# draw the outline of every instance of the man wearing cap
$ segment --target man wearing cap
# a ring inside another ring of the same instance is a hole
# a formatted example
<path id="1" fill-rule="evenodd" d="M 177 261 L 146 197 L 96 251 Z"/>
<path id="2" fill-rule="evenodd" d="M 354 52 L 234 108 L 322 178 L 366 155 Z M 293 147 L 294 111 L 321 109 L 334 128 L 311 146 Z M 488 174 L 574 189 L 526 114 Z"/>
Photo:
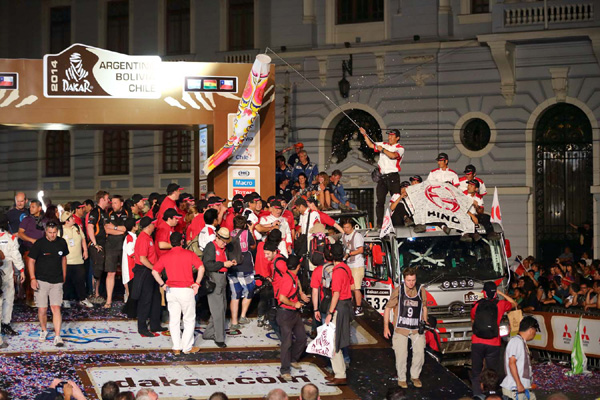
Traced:
<path id="1" fill-rule="evenodd" d="M 487 302 L 496 307 L 497 311 L 497 323 L 494 330 L 499 334 L 493 338 L 480 338 L 474 331 L 471 338 L 472 344 L 471 356 L 472 364 L 472 388 L 474 395 L 478 395 L 482 394 L 479 378 L 483 368 L 483 361 L 485 360 L 487 368 L 496 369 L 501 365 L 501 339 L 499 332 L 500 323 L 505 313 L 517 308 L 517 303 L 511 298 L 500 291 L 498 291 L 495 282 L 485 282 L 483 287 L 484 299 L 478 301 L 471 310 L 470 316 L 472 321 L 481 316 L 477 314 L 477 309 L 483 302 Z M 504 299 L 498 301 L 498 294 Z M 501 369 L 495 372 L 502 373 Z"/>
<path id="2" fill-rule="evenodd" d="M 145 215 L 140 221 L 139 226 L 141 230 L 136 240 L 134 251 L 135 266 L 133 270 L 134 276 L 131 294 L 131 298 L 138 301 L 137 306 L 138 332 L 145 337 L 155 337 L 156 335 L 148 330 L 147 320 L 150 319 L 150 326 L 151 330 L 156 332 L 166 330 L 161 327 L 160 314 L 161 300 L 158 285 L 152 275 L 152 271 L 158 259 L 156 246 L 151 236 L 155 229 L 154 220 Z"/>
<path id="3" fill-rule="evenodd" d="M 439 167 L 431 171 L 428 177 L 428 180 L 431 181 L 446 182 L 456 186 L 459 182 L 458 175 L 452 169 L 448 168 L 448 155 L 445 153 L 439 153 L 436 159 Z"/>
<path id="4" fill-rule="evenodd" d="M 390 200 L 390 209 L 392 213 L 391 218 L 394 226 L 412 226 L 414 223 L 411 217 L 415 211 L 411 207 L 411 203 L 408 202 L 408 196 L 406 190 L 410 185 L 409 181 L 404 181 L 400 183 L 401 189 L 400 193 L 397 193 L 392 196 Z"/>
<path id="5" fill-rule="evenodd" d="M 115 282 L 115 275 L 122 258 L 123 242 L 127 233 L 125 226 L 125 221 L 130 218 L 129 211 L 123 207 L 123 197 L 119 195 L 114 195 L 111 201 L 112 208 L 108 213 L 105 228 L 107 235 L 105 254 L 105 271 L 107 272 L 106 283 L 106 288 L 107 296 L 104 308 L 110 308 L 112 305 L 112 298 Z"/>
<path id="6" fill-rule="evenodd" d="M 15 267 L 19 272 L 19 282 L 22 284 L 25 280 L 25 276 L 23 259 L 19 251 L 19 246 L 16 234 L 10 234 L 9 229 L 9 220 L 5 214 L 0 214 L 0 252 L 3 256 L 1 261 L 0 272 L 2 274 L 1 285 L 0 305 L 2 317 L 1 322 L 1 334 L 13 336 L 17 334 L 10 325 L 14 303 L 15 287 L 13 278 Z M 2 343 L 1 337 L 0 343 Z"/>
<path id="7" fill-rule="evenodd" d="M 94 289 L 94 297 L 91 303 L 102 303 L 103 301 L 99 294 L 99 285 L 105 266 L 105 248 L 107 237 L 105 228 L 106 218 L 105 209 L 110 205 L 109 193 L 101 190 L 96 193 L 96 200 L 97 206 L 88 213 L 86 229 L 88 236 L 89 241 L 90 239 L 89 250 L 94 281 L 93 283 Z"/>
<path id="8" fill-rule="evenodd" d="M 131 208 L 133 218 L 137 220 L 137 219 L 141 219 L 144 215 L 143 211 L 145 206 L 145 201 L 149 199 L 145 198 L 140 194 L 134 194 L 131 199 L 133 204 Z"/>
<path id="9" fill-rule="evenodd" d="M 170 237 L 173 232 L 175 227 L 178 223 L 178 220 L 181 218 L 177 210 L 171 208 L 166 210 L 163 214 L 162 220 L 158 220 L 156 229 L 157 231 L 155 237 L 157 245 L 157 254 L 158 258 L 162 257 L 165 254 L 171 249 Z"/>
<path id="10" fill-rule="evenodd" d="M 470 164 L 465 167 L 464 174 L 466 175 L 459 179 L 458 187 L 460 191 L 465 192 L 467 189 L 468 181 L 475 180 L 479 182 L 479 190 L 478 192 L 480 196 L 486 196 L 487 192 L 484 182 L 480 178 L 476 177 L 476 167 Z"/>
<path id="11" fill-rule="evenodd" d="M 332 377 L 328 377 L 328 386 L 346 385 L 346 367 L 343 354 L 342 349 L 350 345 L 350 324 L 353 317 L 351 288 L 355 283 L 348 265 L 343 261 L 345 253 L 342 244 L 338 242 L 331 245 L 330 253 L 334 263 L 334 267 L 332 271 L 331 287 L 332 299 L 324 322 L 325 326 L 334 321 L 336 327 L 335 346 L 335 353 L 331 361 L 334 374 Z"/>
<path id="12" fill-rule="evenodd" d="M 282 215 L 283 211 L 283 206 L 279 200 L 273 200 L 270 204 L 269 210 L 272 212 L 269 215 L 261 218 L 259 223 L 255 228 L 264 235 L 274 229 L 278 229 L 282 232 L 282 237 L 285 243 L 286 254 L 291 254 L 292 242 L 292 237 L 291 230 L 287 221 Z"/>
<path id="13" fill-rule="evenodd" d="M 214 209 L 218 212 L 217 218 L 216 225 L 220 225 L 222 222 L 226 212 L 227 212 L 227 208 L 225 204 L 226 199 L 220 197 L 215 195 L 208 198 L 208 209 Z"/>
<path id="14" fill-rule="evenodd" d="M 415 176 L 411 176 L 409 179 L 411 185 L 414 185 L 422 183 L 422 177 L 419 175 L 413 175 Z"/>
<path id="15" fill-rule="evenodd" d="M 307 152 L 303 149 L 298 152 L 298 161 L 294 165 L 292 172 L 292 182 L 298 182 L 298 176 L 303 172 L 307 177 L 307 183 L 310 184 L 314 183 L 319 173 L 318 165 L 309 161 Z"/>
<path id="16" fill-rule="evenodd" d="M 164 214 L 167 209 L 173 209 L 177 210 L 177 201 L 179 200 L 181 192 L 184 188 L 175 183 L 170 183 L 167 187 L 167 194 L 161 204 L 158 212 L 156 215 L 156 220 L 161 220 Z"/>
<path id="17" fill-rule="evenodd" d="M 203 335 L 203 340 L 214 340 L 216 345 L 221 348 L 228 347 L 225 343 L 225 335 L 226 321 L 225 317 L 226 307 L 227 270 L 232 266 L 237 265 L 236 260 L 228 260 L 226 249 L 227 244 L 231 241 L 230 231 L 226 228 L 220 228 L 216 234 L 215 240 L 208 243 L 204 249 L 202 260 L 209 277 L 216 285 L 214 291 L 207 296 L 211 315 L 208 325 Z"/>
<path id="18" fill-rule="evenodd" d="M 505 350 L 504 361 L 504 369 L 508 372 L 501 384 L 502 394 L 508 398 L 518 400 L 536 400 L 536 396 L 531 390 L 532 386 L 533 376 L 531 365 L 531 359 L 528 347 L 527 342 L 534 339 L 539 329 L 539 322 L 532 316 L 527 316 L 520 322 L 519 329 L 519 333 L 510 340 Z"/>
<path id="19" fill-rule="evenodd" d="M 392 195 L 400 192 L 400 180 L 399 173 L 401 170 L 401 164 L 404 154 L 404 148 L 399 144 L 400 132 L 398 129 L 387 130 L 388 142 L 373 142 L 369 137 L 364 128 L 360 128 L 360 131 L 363 136 L 368 147 L 380 154 L 378 162 L 378 166 L 381 177 L 377 183 L 376 191 L 377 199 L 376 206 L 377 224 L 380 228 L 383 225 L 385 200 L 388 194 Z"/>
<path id="20" fill-rule="evenodd" d="M 243 214 L 247 219 L 250 227 L 250 231 L 254 234 L 256 240 L 262 240 L 262 234 L 255 230 L 255 225 L 259 223 L 258 213 L 262 206 L 262 201 L 258 193 L 254 192 L 244 196 L 244 203 L 246 204 L 246 208 L 244 209 Z"/>
<path id="21" fill-rule="evenodd" d="M 498 234 L 494 233 L 493 225 L 491 223 L 491 218 L 489 214 L 484 214 L 484 202 L 482 197 L 478 193 L 479 185 L 479 181 L 475 180 L 470 180 L 467 185 L 467 190 L 464 194 L 473 199 L 472 205 L 467 212 L 475 224 L 479 224 L 484 227 L 489 238 L 497 238 Z M 479 235 L 475 233 L 471 235 L 478 240 Z"/>
<path id="22" fill-rule="evenodd" d="M 196 321 L 196 303 L 195 298 L 205 271 L 202 263 L 196 254 L 181 247 L 183 242 L 183 234 L 174 231 L 170 238 L 172 249 L 154 265 L 152 274 L 159 286 L 165 290 L 169 313 L 169 328 L 173 345 L 172 349 L 177 356 L 182 350 L 184 354 L 195 353 L 199 351 L 199 347 L 194 346 L 194 333 Z M 162 281 L 161 272 L 166 269 L 167 281 Z M 193 272 L 195 267 L 198 271 L 197 277 L 194 281 Z M 184 327 L 182 335 L 180 327 L 182 316 Z"/>
<path id="23" fill-rule="evenodd" d="M 84 224 L 85 210 L 85 205 L 78 201 L 73 201 L 71 204 L 71 210 L 74 221 L 80 228 L 84 235 L 85 237 L 85 228 Z"/>
<path id="24" fill-rule="evenodd" d="M 281 156 L 287 152 L 292 150 L 292 149 L 296 151 L 290 155 L 288 159 L 288 165 L 293 167 L 298 161 L 298 153 L 304 149 L 304 147 L 303 143 L 299 142 L 291 146 L 290 146 L 277 153 L 276 156 Z"/>
<path id="25" fill-rule="evenodd" d="M 287 270 L 283 275 L 275 295 L 278 305 L 276 320 L 280 328 L 281 347 L 280 345 L 280 358 L 281 362 L 280 371 L 282 378 L 286 380 L 291 380 L 291 368 L 298 369 L 302 368 L 298 362 L 306 347 L 306 332 L 300 310 L 304 304 L 309 303 L 310 299 L 303 292 L 297 276 L 300 266 L 300 258 L 295 255 L 291 255 L 287 261 Z M 272 261 L 275 253 L 268 252 L 267 260 Z"/>

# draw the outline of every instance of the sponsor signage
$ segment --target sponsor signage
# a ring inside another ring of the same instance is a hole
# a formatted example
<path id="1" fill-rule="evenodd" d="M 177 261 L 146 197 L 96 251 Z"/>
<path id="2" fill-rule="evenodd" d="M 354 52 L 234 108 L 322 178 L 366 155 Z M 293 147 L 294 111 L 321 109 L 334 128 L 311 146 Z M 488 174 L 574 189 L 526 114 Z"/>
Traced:
<path id="1" fill-rule="evenodd" d="M 86 373 L 100 399 L 101 387 L 106 381 L 115 381 L 122 391 L 131 391 L 136 392 L 143 388 L 150 388 L 156 391 L 161 400 L 175 400 L 191 398 L 208 398 L 213 392 L 225 392 L 229 398 L 263 398 L 272 389 L 281 388 L 292 398 L 296 398 L 300 395 L 301 387 L 308 383 L 314 384 L 319 388 L 320 396 L 337 396 L 343 393 L 340 388 L 326 385 L 325 373 L 316 365 L 312 363 L 303 362 L 301 370 L 292 370 L 292 379 L 287 381 L 281 377 L 279 362 L 260 362 L 255 363 L 220 364 L 148 365 L 117 366 L 87 368 Z"/>
<path id="2" fill-rule="evenodd" d="M 18 73 L 0 73 L 0 90 L 14 90 L 18 89 Z"/>
<path id="3" fill-rule="evenodd" d="M 157 56 L 130 56 L 90 46 L 79 44 L 74 44 L 60 53 L 45 55 L 43 62 L 43 71 L 44 97 L 71 98 L 119 98 L 142 99 L 157 99 L 161 97 L 161 90 L 162 82 L 168 79 L 167 73 L 161 69 L 161 59 Z"/>
<path id="4" fill-rule="evenodd" d="M 260 192 L 260 168 L 255 166 L 230 166 L 228 169 L 228 198 L 230 199 L 237 194 L 245 195 L 254 192 Z"/>
<path id="5" fill-rule="evenodd" d="M 184 84 L 184 92 L 200 92 L 223 93 L 221 92 L 230 93 L 237 93 L 238 89 L 238 78 L 229 76 L 225 77 L 221 76 L 186 76 Z"/>
<path id="6" fill-rule="evenodd" d="M 392 291 L 392 287 L 391 285 L 380 282 L 367 281 L 363 281 L 365 300 L 375 309 L 381 314 L 383 314 L 386 305 L 390 297 Z M 369 283 L 368 287 L 364 283 Z"/>
<path id="7" fill-rule="evenodd" d="M 555 349 L 572 352 L 579 317 L 557 316 L 551 316 L 551 326 L 553 333 L 553 345 Z M 580 333 L 585 354 L 589 356 L 600 357 L 600 320 L 594 319 L 583 318 L 582 323 L 583 329 Z"/>
<path id="8" fill-rule="evenodd" d="M 253 123 L 250 127 L 247 135 L 244 141 L 236 151 L 232 155 L 228 162 L 231 165 L 260 165 L 260 115 L 257 115 Z M 231 112 L 228 116 L 228 132 L 233 132 L 234 123 L 236 114 Z"/>

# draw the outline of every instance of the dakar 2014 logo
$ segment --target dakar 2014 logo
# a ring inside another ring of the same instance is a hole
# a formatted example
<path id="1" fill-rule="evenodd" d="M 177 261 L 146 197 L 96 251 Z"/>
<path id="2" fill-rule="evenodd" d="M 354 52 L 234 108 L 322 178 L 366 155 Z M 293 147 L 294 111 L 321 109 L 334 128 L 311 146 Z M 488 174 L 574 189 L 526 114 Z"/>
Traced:
<path id="1" fill-rule="evenodd" d="M 83 61 L 80 53 L 75 52 L 71 54 L 69 60 L 70 64 L 69 68 L 65 71 L 66 79 L 62 79 L 62 87 L 64 92 L 80 92 L 87 93 L 91 92 L 91 83 L 85 78 L 90 74 L 87 70 L 83 68 Z"/>

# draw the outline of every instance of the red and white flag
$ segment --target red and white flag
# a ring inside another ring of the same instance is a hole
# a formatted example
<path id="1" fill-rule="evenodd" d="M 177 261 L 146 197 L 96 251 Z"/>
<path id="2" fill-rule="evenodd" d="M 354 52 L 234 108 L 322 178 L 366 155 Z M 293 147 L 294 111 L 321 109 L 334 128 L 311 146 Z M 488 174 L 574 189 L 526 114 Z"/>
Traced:
<path id="1" fill-rule="evenodd" d="M 517 256 L 514 261 L 510 264 L 510 268 L 516 275 L 520 277 L 524 275 L 526 271 L 525 272 L 525 268 L 522 263 L 522 258 L 519 256 Z"/>
<path id="2" fill-rule="evenodd" d="M 380 238 L 382 238 L 393 232 L 393 224 L 391 218 L 390 208 L 388 207 L 386 210 L 384 218 L 380 232 Z"/>
<path id="3" fill-rule="evenodd" d="M 498 194 L 497 188 L 495 186 L 494 194 L 491 211 L 491 219 L 490 219 L 492 223 L 497 223 L 501 225 L 502 225 L 502 219 L 500 207 L 499 205 Z"/>

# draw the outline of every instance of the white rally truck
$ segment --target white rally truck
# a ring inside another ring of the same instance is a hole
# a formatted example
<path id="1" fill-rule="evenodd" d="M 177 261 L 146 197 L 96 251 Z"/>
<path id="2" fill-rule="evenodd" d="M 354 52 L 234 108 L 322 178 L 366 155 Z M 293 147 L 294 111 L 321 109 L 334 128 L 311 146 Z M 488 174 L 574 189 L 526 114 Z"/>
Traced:
<path id="1" fill-rule="evenodd" d="M 472 327 L 470 312 L 474 304 L 481 298 L 484 283 L 490 281 L 496 282 L 500 290 L 506 291 L 509 267 L 507 257 L 510 257 L 510 245 L 504 238 L 504 234 L 500 225 L 493 224 L 496 234 L 490 239 L 483 229 L 477 229 L 482 238 L 476 241 L 466 242 L 461 240 L 462 233 L 452 229 L 448 235 L 439 226 L 427 225 L 424 233 L 416 233 L 410 227 L 396 227 L 393 233 L 380 239 L 378 230 L 361 230 L 365 237 L 366 259 L 366 269 L 363 287 L 366 301 L 382 314 L 394 286 L 400 282 L 403 268 L 414 267 L 417 271 L 417 282 L 427 290 L 427 299 L 425 299 L 429 314 L 436 317 L 442 352 L 447 360 L 453 359 L 450 355 L 458 356 L 470 352 Z M 501 327 L 501 336 L 509 335 L 508 321 L 504 321 Z"/>

